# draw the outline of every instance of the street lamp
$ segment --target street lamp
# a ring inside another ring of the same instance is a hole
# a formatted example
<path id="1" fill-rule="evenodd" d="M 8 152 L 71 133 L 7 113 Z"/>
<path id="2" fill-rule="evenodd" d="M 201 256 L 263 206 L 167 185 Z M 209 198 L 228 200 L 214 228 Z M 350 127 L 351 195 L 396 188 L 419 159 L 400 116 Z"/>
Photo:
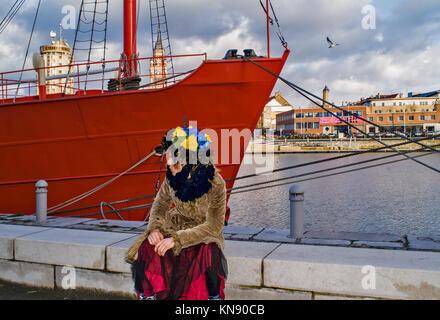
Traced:
<path id="1" fill-rule="evenodd" d="M 406 109 L 402 110 L 404 111 L 404 132 L 403 132 L 406 136 Z"/>

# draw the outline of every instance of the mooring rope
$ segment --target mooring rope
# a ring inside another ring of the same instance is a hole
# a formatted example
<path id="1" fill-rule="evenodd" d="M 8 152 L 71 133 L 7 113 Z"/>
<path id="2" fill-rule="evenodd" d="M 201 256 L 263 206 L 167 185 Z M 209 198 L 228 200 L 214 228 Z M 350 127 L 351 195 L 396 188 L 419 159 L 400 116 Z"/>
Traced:
<path id="1" fill-rule="evenodd" d="M 365 163 L 377 161 L 399 156 L 401 154 L 394 154 L 359 162 L 347 165 L 321 170 L 284 178 L 276 179 L 259 183 L 227 189 L 227 194 L 231 195 L 261 190 L 290 184 L 294 183 L 305 182 L 339 175 L 347 173 L 351 173 L 367 169 L 369 169 L 409 160 L 408 158 L 385 162 L 373 165 L 327 174 L 309 178 L 265 186 L 260 186 L 262 185 L 279 181 L 297 178 L 315 174 L 357 165 Z M 133 206 L 125 208 L 117 209 L 118 213 L 134 210 L 147 208 L 151 208 L 153 202 L 145 204 Z M 77 215 L 70 215 L 77 217 L 87 217 L 112 213 L 115 213 L 116 208 L 110 211 L 103 211 Z M 434 154 L 431 152 L 424 154 L 415 156 L 414 158 L 419 158 Z M 420 149 L 407 151 L 404 153 L 411 153 L 420 151 Z M 113 204 L 125 201 L 124 199 L 123 201 L 112 202 Z M 440 147 L 440 143 L 433 146 L 436 147 Z M 249 188 L 253 186 L 259 186 L 255 188 Z M 138 197 L 142 199 L 146 197 Z M 87 208 L 82 208 L 83 211 Z M 147 196 L 148 197 L 152 197 L 152 195 Z M 244 190 L 238 190 L 240 189 L 246 189 Z M 92 208 L 94 207 L 87 207 Z"/>
<path id="2" fill-rule="evenodd" d="M 132 166 L 126 170 L 115 177 L 100 185 L 84 193 L 64 202 L 54 206 L 50 208 L 48 208 L 48 213 L 51 213 L 62 208 L 69 206 L 85 198 L 102 189 L 116 180 L 135 168 L 147 160 L 157 152 L 155 151 L 154 151 L 149 154 L 140 160 Z"/>
<path id="3" fill-rule="evenodd" d="M 335 170 L 354 166 L 377 161 L 394 157 L 420 151 L 420 149 L 415 150 L 411 150 L 403 152 L 403 154 L 395 153 L 391 155 L 360 161 L 339 166 L 331 168 L 322 169 L 297 175 L 275 179 L 261 182 L 227 189 L 229 191 L 233 191 L 246 188 L 272 183 L 279 181 L 287 180 L 302 177 Z M 342 173 L 365 169 L 363 168 L 360 168 L 352 170 L 341 172 Z M 366 167 L 364 168 L 368 168 L 377 167 L 383 164 L 377 164 L 377 165 Z M 433 152 L 429 152 L 429 153 L 422 155 L 423 156 L 434 154 Z M 404 160 L 408 160 L 421 157 L 421 156 L 417 156 L 412 158 L 406 159 Z M 391 163 L 398 162 L 401 160 L 390 162 Z M 439 144 L 434 146 L 440 146 Z"/>
<path id="4" fill-rule="evenodd" d="M 229 189 L 228 193 L 232 195 L 233 194 L 243 193 L 245 192 L 256 191 L 269 188 L 282 186 L 284 185 L 308 181 L 325 178 L 329 177 L 358 171 L 382 166 L 412 159 L 426 156 L 434 154 L 432 152 L 412 157 L 391 161 L 363 167 L 329 174 L 323 175 L 316 177 L 308 178 L 300 180 L 291 181 L 273 185 L 260 187 L 252 189 L 243 190 L 234 192 L 237 188 Z M 383 157 L 372 160 L 363 161 L 364 163 L 393 157 L 401 155 L 399 154 L 394 154 L 387 156 Z M 292 178 L 303 176 L 302 174 L 297 176 L 293 176 L 288 178 L 278 179 L 271 181 L 272 182 L 288 179 L 294 179 Z M 329 168 L 331 169 L 321 170 L 322 171 L 328 171 L 333 170 L 338 168 Z M 346 167 L 354 165 L 361 163 L 360 161 L 359 163 L 343 166 L 340 167 Z M 307 174 L 309 175 L 319 172 L 317 171 Z M 255 185 L 261 185 L 267 182 L 263 182 Z M 416 150 L 412 151 L 404 152 L 406 153 L 415 152 Z M 440 145 L 439 143 L 433 147 L 439 147 Z"/>
<path id="5" fill-rule="evenodd" d="M 253 174 L 234 178 L 238 180 L 255 177 L 265 174 L 280 172 L 323 163 L 350 157 L 362 154 L 373 153 L 388 148 L 386 147 L 379 147 L 368 151 L 359 151 L 357 152 L 320 160 L 300 164 L 276 169 L 258 174 Z M 231 194 L 253 191 L 279 186 L 280 185 L 265 186 L 261 188 L 256 188 L 247 190 L 235 191 L 237 190 L 279 181 L 283 180 L 296 178 L 316 174 L 323 171 L 319 170 L 293 176 L 287 178 L 275 179 L 269 182 L 265 182 L 236 187 L 227 189 L 227 192 Z M 399 154 L 393 154 L 371 160 L 357 162 L 349 165 L 326 169 L 328 171 L 361 164 L 373 161 L 377 161 L 401 155 Z M 109 202 L 110 205 L 118 204 L 141 200 L 149 198 L 154 198 L 156 194 L 145 195 L 133 198 Z M 49 215 L 57 215 L 101 207 L 101 204 L 50 213 Z M 152 202 L 144 205 L 124 208 L 117 211 L 128 211 L 132 209 L 151 208 Z M 102 210 L 99 212 L 82 215 L 73 215 L 71 216 L 85 217 L 95 215 L 111 213 L 115 210 L 103 212 Z M 300 182 L 307 181 L 334 175 L 336 174 L 333 174 L 297 181 Z M 440 137 L 440 134 L 432 137 L 425 137 L 417 140 L 420 141 Z M 394 145 L 395 146 L 400 146 L 410 144 L 410 141 L 405 141 Z M 347 172 L 352 172 L 358 170 L 362 170 L 365 168 L 357 168 L 359 169 L 350 170 L 338 173 L 337 174 L 341 174 Z M 425 149 L 422 149 L 405 151 L 404 153 L 418 152 Z M 389 163 L 384 163 L 369 167 L 367 168 L 378 167 Z M 229 179 L 225 182 L 233 181 L 235 179 Z M 432 147 L 438 147 L 439 145 L 435 145 Z M 280 184 L 283 185 L 291 182 Z"/>
<path id="6" fill-rule="evenodd" d="M 337 118 L 342 122 L 364 134 L 367 135 L 367 133 L 359 128 L 356 127 L 352 124 L 336 114 L 330 111 L 330 110 L 319 104 L 308 96 L 306 94 L 310 95 L 320 100 L 325 104 L 326 103 L 340 110 L 345 111 L 341 108 L 329 102 L 324 99 L 320 98 L 304 89 L 294 84 L 280 76 L 267 69 L 259 64 L 244 56 L 241 56 L 245 59 L 263 70 L 279 79 L 285 83 L 291 88 L 304 97 L 316 105 L 323 109 Z M 371 139 L 408 158 L 440 174 L 440 170 L 433 167 L 414 158 L 409 157 L 401 151 L 390 146 L 383 142 L 382 140 L 371 137 Z M 436 152 L 439 152 L 439 150 L 429 146 L 420 143 L 405 136 L 405 139 L 420 145 L 424 148 L 430 149 Z M 349 112 L 349 114 L 355 117 L 364 121 L 369 122 L 369 121 L 360 117 L 356 114 Z M 394 132 L 385 128 L 383 129 L 388 132 Z M 372 123 L 373 124 L 380 127 L 379 125 Z"/>
<path id="7" fill-rule="evenodd" d="M 346 158 L 368 153 L 373 153 L 389 148 L 385 146 L 381 146 L 383 147 L 374 148 L 370 150 L 366 151 L 358 151 L 330 158 L 313 161 L 291 166 L 275 169 L 270 171 L 262 172 L 258 174 L 251 174 L 238 177 L 226 180 L 225 181 L 227 182 L 240 180 L 254 177 L 266 174 L 279 172 L 308 166 L 327 162 Z M 419 138 L 417 141 L 421 141 L 434 139 L 440 136 L 440 134 L 429 137 Z M 393 145 L 394 147 L 406 145 L 412 142 L 406 141 Z"/>

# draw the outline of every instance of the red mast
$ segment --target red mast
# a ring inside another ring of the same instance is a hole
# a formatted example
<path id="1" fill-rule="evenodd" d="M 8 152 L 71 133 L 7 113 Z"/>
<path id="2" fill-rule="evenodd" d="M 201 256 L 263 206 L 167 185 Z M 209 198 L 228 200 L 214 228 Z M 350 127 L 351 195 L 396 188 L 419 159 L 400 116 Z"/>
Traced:
<path id="1" fill-rule="evenodd" d="M 270 24 L 269 7 L 269 0 L 266 0 L 266 17 L 267 37 L 267 58 L 270 58 L 270 29 L 269 22 Z"/>
<path id="2" fill-rule="evenodd" d="M 124 0 L 124 49 L 123 58 L 127 60 L 124 70 L 124 76 L 126 77 L 137 76 L 137 62 L 133 59 L 137 58 L 136 39 L 137 22 L 136 13 L 136 4 L 137 0 Z"/>

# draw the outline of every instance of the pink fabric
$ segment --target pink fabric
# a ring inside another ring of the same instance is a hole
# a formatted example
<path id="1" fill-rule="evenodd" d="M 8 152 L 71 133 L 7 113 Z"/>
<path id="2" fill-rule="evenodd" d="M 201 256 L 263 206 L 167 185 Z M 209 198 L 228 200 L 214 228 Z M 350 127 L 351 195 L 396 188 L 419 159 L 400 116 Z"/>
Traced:
<path id="1" fill-rule="evenodd" d="M 216 255 L 213 260 L 213 252 L 217 255 L 221 250 L 215 247 L 216 251 L 213 251 L 214 244 L 202 244 L 184 249 L 181 252 L 179 256 L 174 256 L 172 250 L 168 250 L 164 257 L 160 257 L 146 239 L 139 249 L 139 255 L 138 264 L 141 263 L 145 277 L 143 277 L 142 284 L 143 291 L 145 296 L 156 294 L 158 300 L 167 299 L 190 300 L 207 300 L 209 295 L 206 280 L 206 270 L 210 268 L 220 269 L 220 261 Z M 221 280 L 220 285 L 220 298 L 224 299 L 224 276 L 217 272 L 217 274 Z M 217 261 L 216 266 L 212 266 L 212 261 Z"/>

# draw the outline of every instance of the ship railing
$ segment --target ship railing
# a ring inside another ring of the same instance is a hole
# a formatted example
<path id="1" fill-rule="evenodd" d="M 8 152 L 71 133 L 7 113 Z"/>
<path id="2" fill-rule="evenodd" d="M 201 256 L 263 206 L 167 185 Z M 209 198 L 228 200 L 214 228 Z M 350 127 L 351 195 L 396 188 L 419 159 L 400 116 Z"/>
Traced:
<path id="1" fill-rule="evenodd" d="M 206 53 L 192 54 L 166 56 L 156 56 L 132 59 L 123 59 L 106 61 L 82 62 L 69 65 L 62 64 L 44 67 L 4 72 L 0 73 L 1 91 L 1 104 L 13 103 L 17 101 L 38 100 L 67 97 L 75 95 L 95 95 L 126 92 L 132 90 L 150 90 L 164 88 L 175 84 L 189 74 L 188 70 L 193 70 L 208 58 Z M 173 59 L 175 68 L 179 68 L 184 71 L 169 72 L 165 65 L 169 59 Z M 136 65 L 137 73 L 131 76 L 126 67 L 130 65 Z"/>

